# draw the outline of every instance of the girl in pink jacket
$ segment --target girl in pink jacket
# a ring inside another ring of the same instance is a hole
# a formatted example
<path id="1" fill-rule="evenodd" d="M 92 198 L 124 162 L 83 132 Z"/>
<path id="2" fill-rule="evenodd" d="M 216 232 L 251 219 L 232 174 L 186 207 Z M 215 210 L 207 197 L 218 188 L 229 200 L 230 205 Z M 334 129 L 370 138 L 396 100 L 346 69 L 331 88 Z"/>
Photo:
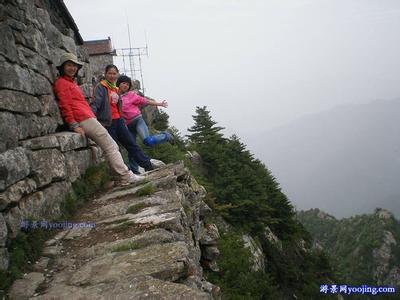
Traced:
<path id="1" fill-rule="evenodd" d="M 173 142 L 173 138 L 171 134 L 167 132 L 163 132 L 150 136 L 148 128 L 141 114 L 140 107 L 145 105 L 160 106 L 165 108 L 169 105 L 165 100 L 161 102 L 154 101 L 141 96 L 130 90 L 132 82 L 129 76 L 122 75 L 118 78 L 117 83 L 122 101 L 122 116 L 125 120 L 127 127 L 133 135 L 136 140 L 137 133 L 138 134 L 146 146 L 152 147 L 158 144 L 168 142 Z"/>

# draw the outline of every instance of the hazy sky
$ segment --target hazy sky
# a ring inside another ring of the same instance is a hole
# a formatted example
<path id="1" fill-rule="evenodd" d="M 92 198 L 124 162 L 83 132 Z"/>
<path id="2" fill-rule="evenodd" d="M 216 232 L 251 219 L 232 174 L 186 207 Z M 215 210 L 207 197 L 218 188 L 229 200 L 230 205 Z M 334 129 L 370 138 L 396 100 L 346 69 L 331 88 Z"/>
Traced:
<path id="1" fill-rule="evenodd" d="M 400 97 L 400 1 L 396 0 L 187 0 L 125 0 L 106 1 L 102 0 L 64 0 L 75 20 L 85 41 L 111 37 L 115 48 L 128 47 L 127 21 L 129 22 L 135 47 L 145 46 L 145 31 L 149 47 L 149 57 L 143 58 L 144 82 L 149 96 L 168 100 L 170 105 L 167 110 L 171 123 L 183 132 L 193 123 L 192 118 L 196 106 L 208 106 L 219 125 L 227 128 L 226 134 L 236 133 L 245 141 L 253 133 L 286 123 L 304 114 L 318 112 L 340 104 L 368 102 L 375 99 L 391 99 Z"/>

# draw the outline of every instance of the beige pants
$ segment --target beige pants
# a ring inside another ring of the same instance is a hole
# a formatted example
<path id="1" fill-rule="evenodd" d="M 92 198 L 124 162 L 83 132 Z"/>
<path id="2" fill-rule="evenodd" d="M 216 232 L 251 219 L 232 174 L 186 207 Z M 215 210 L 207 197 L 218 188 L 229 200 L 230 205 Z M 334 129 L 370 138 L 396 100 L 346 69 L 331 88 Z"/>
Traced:
<path id="1" fill-rule="evenodd" d="M 102 149 L 111 168 L 116 174 L 120 175 L 122 179 L 127 179 L 131 176 L 127 166 L 125 164 L 122 157 L 117 144 L 109 134 L 105 128 L 94 118 L 90 118 L 85 120 L 79 124 L 84 131 L 87 137 L 91 139 Z"/>

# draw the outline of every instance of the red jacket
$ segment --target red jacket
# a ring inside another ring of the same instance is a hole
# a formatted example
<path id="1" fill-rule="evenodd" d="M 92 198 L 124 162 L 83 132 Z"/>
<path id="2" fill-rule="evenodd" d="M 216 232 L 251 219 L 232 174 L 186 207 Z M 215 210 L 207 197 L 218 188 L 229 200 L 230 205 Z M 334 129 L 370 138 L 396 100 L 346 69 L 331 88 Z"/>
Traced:
<path id="1" fill-rule="evenodd" d="M 74 81 L 74 80 L 66 76 L 62 76 L 56 80 L 54 86 L 54 90 L 57 97 L 59 101 L 58 102 L 61 112 L 66 122 L 67 122 L 71 129 L 73 129 L 79 126 L 79 123 L 89 118 L 96 118 L 92 111 L 90 107 L 85 99 L 83 94 L 80 88 Z"/>

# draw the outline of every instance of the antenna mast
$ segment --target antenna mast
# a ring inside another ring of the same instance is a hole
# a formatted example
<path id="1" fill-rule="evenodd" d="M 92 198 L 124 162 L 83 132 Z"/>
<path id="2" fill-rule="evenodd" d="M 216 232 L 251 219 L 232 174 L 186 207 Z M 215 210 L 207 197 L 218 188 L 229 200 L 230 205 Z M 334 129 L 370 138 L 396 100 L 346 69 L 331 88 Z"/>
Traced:
<path id="1" fill-rule="evenodd" d="M 129 74 L 132 79 L 140 80 L 141 84 L 141 89 L 145 95 L 145 89 L 143 76 L 142 65 L 142 56 L 145 55 L 148 57 L 148 52 L 147 37 L 145 32 L 146 47 L 132 47 L 132 43 L 130 31 L 129 23 L 127 23 L 128 34 L 129 48 L 124 48 L 116 49 L 117 57 L 122 58 L 123 62 L 123 68 L 122 73 Z M 129 66 L 127 67 L 125 63 L 125 58 L 128 58 Z"/>

